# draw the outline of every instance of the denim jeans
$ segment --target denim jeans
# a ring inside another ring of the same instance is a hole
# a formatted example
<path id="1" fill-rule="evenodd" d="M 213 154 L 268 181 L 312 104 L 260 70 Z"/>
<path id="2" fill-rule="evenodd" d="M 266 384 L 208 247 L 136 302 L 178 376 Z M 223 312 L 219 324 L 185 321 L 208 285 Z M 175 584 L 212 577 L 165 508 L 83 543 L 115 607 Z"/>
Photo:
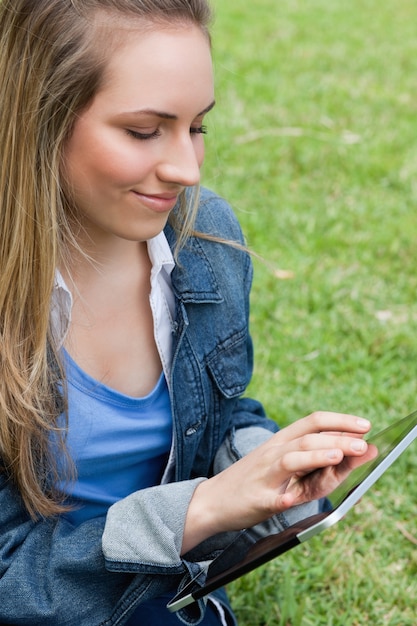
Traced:
<path id="1" fill-rule="evenodd" d="M 170 613 L 166 607 L 167 603 L 172 599 L 172 593 L 143 602 L 137 609 L 125 626 L 181 626 L 181 622 L 177 617 L 175 613 Z M 204 619 L 198 626 L 221 626 L 222 622 L 217 612 L 209 601 L 206 611 Z"/>

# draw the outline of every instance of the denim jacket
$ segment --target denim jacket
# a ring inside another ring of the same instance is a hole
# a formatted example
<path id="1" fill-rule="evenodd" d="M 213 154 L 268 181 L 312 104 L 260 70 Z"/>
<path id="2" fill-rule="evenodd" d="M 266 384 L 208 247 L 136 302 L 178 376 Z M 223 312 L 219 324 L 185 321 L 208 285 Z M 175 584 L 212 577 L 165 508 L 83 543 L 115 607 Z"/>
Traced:
<path id="1" fill-rule="evenodd" d="M 163 484 L 134 493 L 110 507 L 107 515 L 89 520 L 76 527 L 61 517 L 36 521 L 30 519 L 15 488 L 5 475 L 0 475 L 0 623 L 36 626 L 112 626 L 124 624 L 140 602 L 171 590 L 172 594 L 202 568 L 230 538 L 226 535 L 208 540 L 181 558 L 180 551 L 187 507 L 197 485 L 215 472 L 220 471 L 266 439 L 278 428 L 267 419 L 260 403 L 242 396 L 250 380 L 252 369 L 252 346 L 248 330 L 249 300 L 252 270 L 249 254 L 237 248 L 192 237 L 181 252 L 172 274 L 172 283 L 176 304 L 176 322 L 173 331 L 173 359 L 169 383 L 174 426 L 172 451 Z M 235 217 L 226 202 L 207 190 L 202 190 L 196 228 L 203 232 L 242 242 L 241 232 Z M 198 624 L 204 611 L 204 603 L 183 612 L 178 616 L 184 624 Z M 308 512 L 302 507 L 272 521 L 278 531 Z M 168 224 L 165 231 L 171 248 L 175 245 L 175 232 Z"/>

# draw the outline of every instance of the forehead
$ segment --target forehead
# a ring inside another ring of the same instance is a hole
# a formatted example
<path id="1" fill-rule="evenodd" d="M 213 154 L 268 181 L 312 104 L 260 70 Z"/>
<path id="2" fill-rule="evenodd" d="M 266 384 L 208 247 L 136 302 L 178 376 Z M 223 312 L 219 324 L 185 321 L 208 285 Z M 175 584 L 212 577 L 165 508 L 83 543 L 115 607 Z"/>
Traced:
<path id="1" fill-rule="evenodd" d="M 197 26 L 188 24 L 175 26 L 155 26 L 144 28 L 120 28 L 118 34 L 113 32 L 113 37 L 117 37 L 115 47 L 109 56 L 103 78 L 102 86 L 96 97 L 105 96 L 108 100 L 115 99 L 122 100 L 125 106 L 139 106 L 146 100 L 146 106 L 158 105 L 161 98 L 168 103 L 182 95 L 182 100 L 194 102 L 203 99 L 202 111 L 214 97 L 214 85 L 210 43 L 206 34 Z"/>

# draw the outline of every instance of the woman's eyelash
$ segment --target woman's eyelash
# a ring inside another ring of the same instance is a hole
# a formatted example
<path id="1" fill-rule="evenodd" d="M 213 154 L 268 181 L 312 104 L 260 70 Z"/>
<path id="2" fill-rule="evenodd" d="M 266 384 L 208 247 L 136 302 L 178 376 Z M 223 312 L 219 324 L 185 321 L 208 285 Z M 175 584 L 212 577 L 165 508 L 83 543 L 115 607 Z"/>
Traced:
<path id="1" fill-rule="evenodd" d="M 126 129 L 126 132 L 129 136 L 139 140 L 147 140 L 155 138 L 161 135 L 159 128 L 152 132 L 148 133 L 143 133 L 130 129 Z M 203 125 L 199 127 L 190 127 L 190 134 L 207 134 L 207 126 Z"/>
<path id="2" fill-rule="evenodd" d="M 127 134 L 135 139 L 141 140 L 145 140 L 152 139 L 158 137 L 160 134 L 159 128 L 154 131 L 149 133 L 143 133 L 130 129 L 126 129 Z"/>
<path id="3" fill-rule="evenodd" d="M 207 126 L 203 125 L 199 127 L 191 127 L 190 129 L 190 133 L 195 134 L 207 134 Z"/>

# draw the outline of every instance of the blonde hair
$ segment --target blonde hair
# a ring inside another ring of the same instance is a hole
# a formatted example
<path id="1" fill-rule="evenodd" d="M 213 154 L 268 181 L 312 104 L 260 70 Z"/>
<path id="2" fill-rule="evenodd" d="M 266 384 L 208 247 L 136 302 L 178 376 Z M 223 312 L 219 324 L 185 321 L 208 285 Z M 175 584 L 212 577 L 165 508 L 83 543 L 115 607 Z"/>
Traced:
<path id="1" fill-rule="evenodd" d="M 138 18 L 146 26 L 191 23 L 198 25 L 209 37 L 210 10 L 206 0 L 2 0 L 0 4 L 0 146 L 1 155 L 0 188 L 0 356 L 1 367 L 0 388 L 0 451 L 1 467 L 15 483 L 31 516 L 47 516 L 63 512 L 64 506 L 54 488 L 58 476 L 56 455 L 51 452 L 51 439 L 60 441 L 59 448 L 65 455 L 65 435 L 57 426 L 57 419 L 64 407 L 61 401 L 63 379 L 50 322 L 50 306 L 56 267 L 74 243 L 68 216 L 68 205 L 61 187 L 60 165 L 63 146 L 71 131 L 75 116 L 85 108 L 99 88 L 111 46 L 100 45 L 100 35 L 96 17 L 99 12 L 112 18 Z M 174 223 L 181 243 L 192 232 L 195 210 L 186 205 L 184 197 Z"/>

